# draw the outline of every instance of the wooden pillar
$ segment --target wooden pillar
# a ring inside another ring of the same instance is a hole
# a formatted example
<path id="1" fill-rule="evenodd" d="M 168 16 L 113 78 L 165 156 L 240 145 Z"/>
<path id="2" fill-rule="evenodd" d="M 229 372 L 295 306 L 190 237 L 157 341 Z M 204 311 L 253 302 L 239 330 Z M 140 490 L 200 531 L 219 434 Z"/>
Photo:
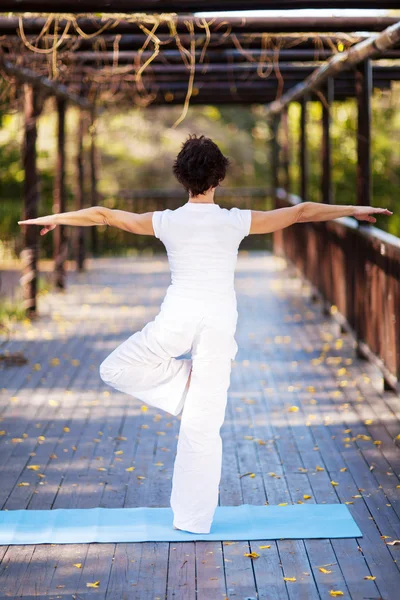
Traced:
<path id="1" fill-rule="evenodd" d="M 322 202 L 330 204 L 333 203 L 332 178 L 331 151 L 330 133 L 331 115 L 331 109 L 333 101 L 334 83 L 332 78 L 328 78 L 322 91 L 324 96 L 324 101 L 322 101 L 322 179 L 321 183 L 322 193 Z"/>
<path id="2" fill-rule="evenodd" d="M 53 213 L 65 212 L 66 208 L 65 173 L 65 126 L 66 104 L 65 99 L 56 98 L 56 103 L 58 119 L 57 138 L 57 154 L 55 180 L 53 195 Z M 61 225 L 54 230 L 54 278 L 55 286 L 60 289 L 65 289 L 65 261 L 67 257 L 67 241 L 65 233 L 65 227 Z"/>
<path id="3" fill-rule="evenodd" d="M 299 193 L 302 201 L 307 201 L 308 197 L 308 191 L 307 187 L 308 181 L 308 167 L 307 144 L 306 130 L 307 116 L 307 105 L 308 97 L 304 95 L 300 100 L 300 105 L 301 109 L 300 116 L 300 130 L 299 153 L 300 177 L 300 188 Z"/>
<path id="4" fill-rule="evenodd" d="M 290 175 L 289 171 L 290 163 L 289 149 L 290 151 L 289 138 L 289 119 L 288 117 L 289 105 L 286 105 L 282 112 L 282 131 L 283 135 L 282 148 L 282 163 L 284 174 L 284 182 L 283 184 L 285 189 L 288 194 L 290 193 Z"/>
<path id="5" fill-rule="evenodd" d="M 23 163 L 25 175 L 24 182 L 24 199 L 23 220 L 37 218 L 39 198 L 38 181 L 36 159 L 37 119 L 40 113 L 38 94 L 37 90 L 27 83 L 23 85 L 24 100 L 24 120 Z M 22 276 L 20 281 L 23 289 L 23 305 L 28 317 L 35 317 L 37 309 L 37 287 L 38 273 L 37 269 L 39 230 L 36 226 L 24 226 L 24 248 L 21 253 L 22 267 Z"/>
<path id="6" fill-rule="evenodd" d="M 280 115 L 274 113 L 271 120 L 271 164 L 272 176 L 273 196 L 274 202 L 276 195 L 276 191 L 279 187 L 279 146 L 278 133 L 279 129 Z"/>
<path id="7" fill-rule="evenodd" d="M 91 110 L 90 134 L 91 138 L 90 149 L 90 166 L 91 188 L 91 206 L 97 206 L 99 202 L 98 201 L 97 180 L 98 175 L 98 154 L 96 142 L 96 117 L 95 110 Z M 98 251 L 98 243 L 97 228 L 92 226 L 91 231 L 91 249 L 93 254 L 96 255 Z"/>
<path id="8" fill-rule="evenodd" d="M 358 65 L 355 71 L 355 83 L 358 112 L 357 135 L 357 151 L 358 155 L 357 170 L 357 205 L 371 205 L 371 107 L 372 85 L 372 68 L 371 61 L 368 59 Z"/>
<path id="9" fill-rule="evenodd" d="M 79 111 L 76 138 L 76 210 L 84 209 L 84 167 L 83 142 L 85 123 L 85 115 L 83 111 Z M 75 250 L 75 256 L 77 268 L 80 273 L 84 270 L 85 252 L 85 227 L 76 227 Z"/>

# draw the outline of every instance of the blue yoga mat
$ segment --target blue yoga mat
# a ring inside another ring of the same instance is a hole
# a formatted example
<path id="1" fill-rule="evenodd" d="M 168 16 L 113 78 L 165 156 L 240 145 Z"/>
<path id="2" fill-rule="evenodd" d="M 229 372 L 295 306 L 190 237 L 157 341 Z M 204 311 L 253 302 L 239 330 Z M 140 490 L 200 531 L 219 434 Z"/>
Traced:
<path id="1" fill-rule="evenodd" d="M 171 508 L 160 507 L 68 509 L 38 510 L 20 510 L 0 511 L 0 545 L 41 544 L 45 543 L 62 544 L 101 542 L 185 541 L 200 540 L 211 541 L 331 538 L 357 538 L 363 536 L 345 504 L 309 504 L 280 506 L 243 504 L 238 506 L 218 506 L 215 512 L 211 532 L 207 534 L 198 534 L 173 529 L 173 514 Z"/>

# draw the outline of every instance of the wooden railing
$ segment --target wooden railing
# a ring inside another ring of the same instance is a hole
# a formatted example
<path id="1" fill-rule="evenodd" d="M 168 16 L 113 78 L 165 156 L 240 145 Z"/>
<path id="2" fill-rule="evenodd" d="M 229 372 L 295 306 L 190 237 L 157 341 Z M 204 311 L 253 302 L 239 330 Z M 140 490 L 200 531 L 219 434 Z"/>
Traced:
<path id="1" fill-rule="evenodd" d="M 400 391 L 400 239 L 369 224 L 363 224 L 350 217 L 346 217 L 323 222 L 300 223 L 274 233 L 274 253 L 288 258 L 305 278 L 311 282 L 322 296 L 325 310 L 333 312 L 343 327 L 353 334 L 357 342 L 357 353 L 372 360 L 381 368 L 386 386 Z M 283 207 L 293 205 L 301 201 L 299 197 L 287 194 L 283 189 L 276 189 L 276 207 Z"/>

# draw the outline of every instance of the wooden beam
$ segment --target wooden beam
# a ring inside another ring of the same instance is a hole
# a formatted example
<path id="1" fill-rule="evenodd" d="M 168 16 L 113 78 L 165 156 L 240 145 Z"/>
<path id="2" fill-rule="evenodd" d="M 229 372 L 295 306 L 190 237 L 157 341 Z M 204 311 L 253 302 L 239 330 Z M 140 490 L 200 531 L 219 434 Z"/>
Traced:
<path id="1" fill-rule="evenodd" d="M 37 93 L 30 85 L 24 84 L 24 138 L 22 151 L 24 171 L 24 199 L 23 220 L 37 218 L 39 198 L 38 182 L 36 158 L 37 119 L 41 111 L 40 104 Z M 23 305 L 26 313 L 29 318 L 35 317 L 37 312 L 38 250 L 39 230 L 34 226 L 24 226 L 24 248 L 21 253 L 22 271 L 21 283 L 23 292 Z"/>
<path id="2" fill-rule="evenodd" d="M 331 142 L 330 137 L 331 111 L 334 94 L 334 83 L 332 78 L 328 78 L 323 89 L 322 112 L 322 179 L 321 183 L 322 195 L 322 202 L 329 204 L 333 202 L 332 182 L 331 171 Z"/>
<path id="3" fill-rule="evenodd" d="M 134 0 L 75 0 L 57 0 L 57 4 L 52 0 L 2 0 L 2 11 L 34 12 L 79 13 L 104 12 L 113 13 L 147 13 L 188 13 L 204 11 L 228 11 L 243 10 L 243 0 L 184 0 Z M 265 0 L 247 0 L 244 7 L 248 10 L 263 9 L 310 9 L 310 0 L 286 0 L 283 4 L 282 0 L 268 0 L 267 4 Z M 346 0 L 346 8 L 371 9 L 381 8 L 394 9 L 398 8 L 397 0 Z M 330 8 L 343 8 L 343 0 L 312 0 L 311 5 L 313 9 Z"/>
<path id="4" fill-rule="evenodd" d="M 85 123 L 86 120 L 83 112 L 79 111 L 76 135 L 76 210 L 84 209 L 84 169 L 83 142 Z M 75 256 L 77 269 L 80 273 L 84 270 L 85 254 L 85 227 L 76 227 L 75 250 Z"/>
<path id="5" fill-rule="evenodd" d="M 56 102 L 58 122 L 57 123 L 57 151 L 56 166 L 53 195 L 53 213 L 66 212 L 65 168 L 65 129 L 66 101 L 62 98 L 57 98 Z M 67 241 L 65 233 L 65 227 L 61 225 L 55 228 L 53 235 L 54 251 L 54 279 L 56 288 L 61 289 L 65 289 L 65 261 L 67 257 Z"/>
<path id="6" fill-rule="evenodd" d="M 344 71 L 352 68 L 364 60 L 378 56 L 396 44 L 400 41 L 400 22 L 386 29 L 381 33 L 355 45 L 345 52 L 338 53 L 323 65 L 315 70 L 305 81 L 294 87 L 286 93 L 278 100 L 273 102 L 267 106 L 268 113 L 276 113 L 281 111 L 285 105 L 292 101 L 297 100 L 303 96 L 306 92 L 310 92 L 319 88 L 328 78 Z"/>
<path id="7" fill-rule="evenodd" d="M 352 17 L 295 17 L 282 19 L 281 17 L 245 17 L 226 16 L 207 19 L 211 32 L 225 31 L 228 23 L 230 31 L 237 33 L 257 33 L 261 32 L 272 33 L 331 32 L 372 32 L 381 31 L 397 22 L 399 18 L 388 16 Z M 114 26 L 106 31 L 102 37 L 110 33 L 119 34 L 139 33 L 138 24 L 120 18 L 116 24 L 114 19 L 110 17 L 109 22 Z M 102 17 L 91 16 L 90 18 L 80 16 L 76 19 L 80 28 L 88 34 L 94 33 L 102 28 L 107 21 Z M 24 16 L 23 21 L 25 35 L 38 35 L 46 24 L 46 18 Z M 9 17 L 1 16 L 0 21 L 0 35 L 15 33 L 19 28 L 19 17 Z M 203 24 L 199 18 L 191 15 L 179 16 L 174 19 L 178 33 L 187 33 L 186 21 L 194 22 L 196 32 L 200 30 L 198 26 Z M 169 33 L 168 24 L 161 22 L 156 32 Z M 61 18 L 59 22 L 60 30 L 65 28 L 67 21 Z M 79 35 L 72 27 L 67 35 Z M 50 13 L 55 9 L 53 1 Z M 3 5 L 6 0 L 2 1 L 2 10 L 6 10 Z M 142 24 L 146 24 L 145 17 Z"/>
<path id="8" fill-rule="evenodd" d="M 356 92 L 358 113 L 357 126 L 357 204 L 367 206 L 371 205 L 372 194 L 371 177 L 371 107 L 372 85 L 372 78 L 371 61 L 367 59 L 356 67 Z"/>
<path id="9" fill-rule="evenodd" d="M 39 75 L 30 69 L 23 67 L 18 67 L 0 55 L 0 71 L 2 70 L 7 74 L 16 78 L 20 83 L 29 84 L 40 89 L 41 92 L 61 98 L 84 109 L 90 109 L 91 103 L 85 98 L 70 92 L 66 86 L 60 83 L 53 81 L 42 75 Z"/>

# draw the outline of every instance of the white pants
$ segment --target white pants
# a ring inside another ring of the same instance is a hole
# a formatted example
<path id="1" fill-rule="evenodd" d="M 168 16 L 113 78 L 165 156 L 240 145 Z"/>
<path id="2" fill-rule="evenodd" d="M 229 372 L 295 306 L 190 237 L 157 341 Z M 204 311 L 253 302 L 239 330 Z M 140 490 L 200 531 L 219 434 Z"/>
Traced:
<path id="1" fill-rule="evenodd" d="M 222 443 L 220 429 L 224 421 L 231 370 L 231 361 L 235 358 L 238 348 L 234 335 L 236 328 L 237 312 L 232 303 L 196 301 L 166 297 L 156 318 L 130 337 L 113 351 L 100 366 L 100 375 L 104 382 L 118 390 L 136 397 L 147 404 L 175 415 L 183 410 L 174 466 L 170 503 L 174 516 L 173 524 L 180 529 L 198 533 L 209 533 L 215 510 L 217 506 L 222 463 Z M 191 358 L 175 358 L 191 352 Z"/>

